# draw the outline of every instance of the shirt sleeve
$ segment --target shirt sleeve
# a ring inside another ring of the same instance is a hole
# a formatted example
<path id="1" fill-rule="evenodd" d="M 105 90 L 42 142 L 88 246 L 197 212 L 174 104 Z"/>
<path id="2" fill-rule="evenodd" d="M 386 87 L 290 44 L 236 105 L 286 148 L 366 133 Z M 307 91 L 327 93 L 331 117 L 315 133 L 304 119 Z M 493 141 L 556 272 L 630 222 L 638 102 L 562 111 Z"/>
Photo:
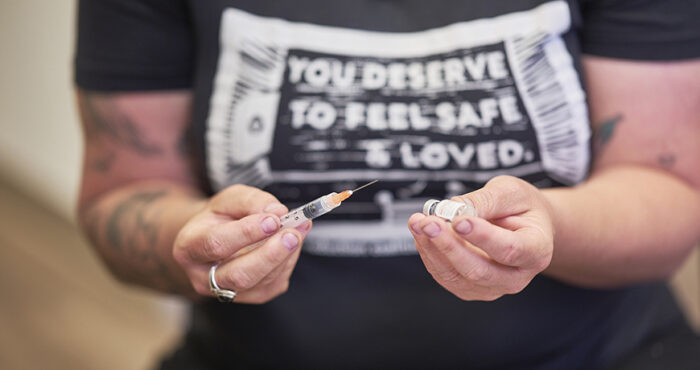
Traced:
<path id="1" fill-rule="evenodd" d="M 582 49 L 584 53 L 615 58 L 647 60 L 680 60 L 700 57 L 700 1 L 696 0 L 581 0 L 582 6 L 583 26 L 581 30 Z"/>
<path id="2" fill-rule="evenodd" d="M 74 64 L 75 85 L 85 89 L 99 91 L 127 91 L 180 89 L 190 87 L 192 83 L 193 67 L 193 39 L 191 23 L 184 0 L 80 0 L 78 7 L 77 42 Z"/>

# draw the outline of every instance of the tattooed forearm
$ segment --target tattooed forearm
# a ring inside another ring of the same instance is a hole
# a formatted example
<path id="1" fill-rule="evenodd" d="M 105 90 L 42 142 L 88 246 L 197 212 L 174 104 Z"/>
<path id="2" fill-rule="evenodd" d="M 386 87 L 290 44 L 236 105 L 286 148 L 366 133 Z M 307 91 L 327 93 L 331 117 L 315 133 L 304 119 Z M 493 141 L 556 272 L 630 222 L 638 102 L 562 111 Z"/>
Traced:
<path id="1" fill-rule="evenodd" d="M 93 159 L 91 163 L 91 168 L 99 172 L 103 173 L 109 171 L 113 164 L 117 154 L 113 151 L 107 151 L 99 156 Z"/>
<path id="2" fill-rule="evenodd" d="M 607 120 L 599 124 L 594 136 L 594 150 L 598 152 L 602 151 L 606 144 L 609 142 L 613 135 L 616 127 L 623 117 L 620 113 L 618 115 Z"/>
<path id="3" fill-rule="evenodd" d="M 174 292 L 183 292 L 183 286 L 189 286 L 175 269 L 172 259 L 161 250 L 168 250 L 159 247 L 159 243 L 171 243 L 171 240 L 163 240 L 161 229 L 164 211 L 156 202 L 168 196 L 168 191 L 164 189 L 157 190 L 153 189 L 133 193 L 119 202 L 109 210 L 98 211 L 97 207 L 85 212 L 83 219 L 83 225 L 92 242 L 99 248 L 102 254 L 109 255 L 110 267 L 115 274 L 126 281 L 150 286 L 163 291 Z"/>
<path id="4" fill-rule="evenodd" d="M 85 145 L 81 189 L 79 200 L 81 227 L 114 275 L 121 280 L 165 291 L 171 291 L 191 296 L 194 292 L 184 271 L 172 256 L 173 243 L 180 229 L 196 211 L 193 205 L 201 202 L 191 166 L 178 153 L 178 136 L 187 131 L 191 102 L 191 93 L 187 91 L 130 93 L 104 93 L 78 89 L 77 94 Z"/>
<path id="5" fill-rule="evenodd" d="M 120 203 L 114 210 L 107 223 L 106 232 L 106 237 L 107 241 L 110 246 L 119 250 L 123 250 L 130 245 L 137 243 L 142 239 L 148 244 L 153 245 L 157 242 L 157 236 L 158 232 L 157 227 L 152 221 L 147 220 L 145 214 L 149 209 L 149 205 L 154 201 L 166 194 L 164 190 L 152 191 L 136 193 Z M 122 228 L 125 222 L 129 222 L 133 223 L 131 233 L 125 234 Z M 127 241 L 122 240 L 122 234 L 128 237 Z"/>
<path id="6" fill-rule="evenodd" d="M 130 149 L 142 155 L 151 156 L 162 154 L 163 150 L 156 145 L 147 142 L 143 137 L 139 131 L 138 126 L 132 119 L 117 108 L 112 100 L 108 99 L 101 99 L 99 94 L 89 93 L 82 94 L 81 101 L 85 115 L 85 128 L 86 134 L 97 138 L 101 140 L 107 140 L 114 144 Z"/>

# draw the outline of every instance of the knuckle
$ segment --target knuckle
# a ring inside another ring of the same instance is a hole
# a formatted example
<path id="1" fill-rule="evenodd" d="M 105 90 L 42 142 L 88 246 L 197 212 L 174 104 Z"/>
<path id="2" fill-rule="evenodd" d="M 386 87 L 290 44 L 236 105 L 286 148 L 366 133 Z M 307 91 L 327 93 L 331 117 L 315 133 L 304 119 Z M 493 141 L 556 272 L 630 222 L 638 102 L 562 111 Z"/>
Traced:
<path id="1" fill-rule="evenodd" d="M 507 282 L 506 286 L 504 288 L 504 293 L 507 294 L 516 294 L 520 292 L 524 289 L 526 285 L 516 279 L 512 279 L 514 280 Z"/>
<path id="2" fill-rule="evenodd" d="M 271 248 L 265 248 L 262 257 L 264 263 L 269 266 L 275 266 L 279 265 L 287 259 L 288 255 L 285 251 L 284 253 L 284 248 L 280 246 L 275 246 Z M 281 244 L 281 240 L 279 243 Z"/>
<path id="3" fill-rule="evenodd" d="M 483 188 L 469 195 L 469 197 L 472 202 L 477 210 L 477 211 L 482 210 L 485 212 L 489 212 L 490 210 L 494 209 L 496 203 L 494 194 L 491 189 L 487 188 Z"/>
<path id="4" fill-rule="evenodd" d="M 523 256 L 525 252 L 520 244 L 515 242 L 508 245 L 503 253 L 503 257 L 502 259 L 504 264 L 510 266 L 520 266 Z"/>
<path id="5" fill-rule="evenodd" d="M 275 292 L 276 290 L 276 295 L 280 295 L 285 293 L 288 291 L 289 287 L 289 281 L 287 280 L 282 280 L 277 286 Z"/>
<path id="6" fill-rule="evenodd" d="M 551 262 L 551 254 L 547 256 L 542 258 L 538 258 L 535 263 L 534 268 L 535 268 L 537 272 L 539 272 L 543 271 L 548 268 Z"/>
<path id="7" fill-rule="evenodd" d="M 224 252 L 226 248 L 225 243 L 219 235 L 215 233 L 208 233 L 205 239 L 205 242 L 202 248 L 201 252 L 207 259 L 212 260 L 217 260 L 224 257 Z"/>
<path id="8" fill-rule="evenodd" d="M 273 272 L 267 275 L 261 279 L 259 284 L 265 286 L 273 283 L 278 278 L 278 274 L 277 274 Z"/>
<path id="9" fill-rule="evenodd" d="M 468 280 L 476 282 L 482 282 L 490 280 L 491 276 L 491 270 L 487 264 L 483 263 L 474 266 L 466 272 L 465 276 Z"/>
<path id="10" fill-rule="evenodd" d="M 456 270 L 452 269 L 445 269 L 447 270 L 438 271 L 432 274 L 436 280 L 449 284 L 460 282 L 463 278 Z"/>
<path id="11" fill-rule="evenodd" d="M 252 222 L 243 222 L 240 226 L 240 233 L 245 239 L 248 243 L 252 243 L 258 241 L 259 237 L 259 225 Z"/>
<path id="12" fill-rule="evenodd" d="M 237 196 L 242 190 L 246 186 L 239 184 L 235 184 L 227 187 L 215 194 L 212 198 L 210 202 L 217 203 L 223 200 L 233 197 Z"/>
<path id="13" fill-rule="evenodd" d="M 450 200 L 460 203 L 466 203 L 471 202 L 471 200 L 465 197 L 463 196 L 465 195 L 458 195 L 451 197 Z"/>
<path id="14" fill-rule="evenodd" d="M 173 258 L 178 264 L 182 266 L 189 262 L 189 255 L 186 251 L 185 247 L 183 246 L 179 246 L 176 242 L 176 244 L 173 249 L 172 254 Z"/>
<path id="15" fill-rule="evenodd" d="M 223 191 L 230 194 L 237 194 L 244 193 L 250 191 L 251 187 L 248 186 L 243 184 L 235 184 L 228 187 Z"/>
<path id="16" fill-rule="evenodd" d="M 190 262 L 190 255 L 189 250 L 192 248 L 188 246 L 195 240 L 195 235 L 193 235 L 193 232 L 186 228 L 183 228 L 178 234 L 173 244 L 172 256 L 177 263 L 184 266 L 188 262 Z"/>
<path id="17" fill-rule="evenodd" d="M 262 211 L 264 207 L 270 203 L 279 202 L 273 195 L 268 192 L 262 190 L 258 188 L 252 187 L 248 187 L 238 196 L 241 198 L 245 208 L 254 212 L 258 212 Z"/>
<path id="18" fill-rule="evenodd" d="M 487 185 L 491 185 L 491 187 L 498 188 L 498 191 L 507 195 L 508 196 L 514 196 L 522 193 L 527 183 L 524 181 L 514 177 L 505 175 L 500 175 L 495 177 L 488 182 Z"/>
<path id="19" fill-rule="evenodd" d="M 421 255 L 421 258 L 426 269 L 430 275 L 437 279 L 438 273 L 438 272 L 434 265 L 430 261 L 426 259 Z"/>
<path id="20" fill-rule="evenodd" d="M 511 176 L 505 175 L 499 175 L 494 177 L 487 182 L 487 185 L 496 185 L 500 187 L 507 187 L 514 183 L 515 178 Z"/>
<path id="21" fill-rule="evenodd" d="M 502 191 L 510 196 L 518 194 L 524 190 L 524 182 L 518 179 L 511 177 L 507 177 L 499 183 L 500 188 L 501 186 Z"/>
<path id="22" fill-rule="evenodd" d="M 256 279 L 249 273 L 243 269 L 235 269 L 229 273 L 228 279 L 233 286 L 234 290 L 248 290 L 252 288 L 256 285 Z"/>

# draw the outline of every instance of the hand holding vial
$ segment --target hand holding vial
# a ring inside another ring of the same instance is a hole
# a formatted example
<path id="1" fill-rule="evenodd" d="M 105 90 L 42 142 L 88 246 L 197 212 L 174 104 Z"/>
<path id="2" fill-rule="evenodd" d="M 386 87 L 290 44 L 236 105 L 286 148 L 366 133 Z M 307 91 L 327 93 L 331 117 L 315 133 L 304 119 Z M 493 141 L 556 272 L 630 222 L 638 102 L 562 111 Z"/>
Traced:
<path id="1" fill-rule="evenodd" d="M 553 230 L 550 206 L 538 189 L 524 181 L 511 176 L 499 176 L 488 182 L 483 188 L 459 197 L 441 201 L 433 200 L 426 202 L 423 213 L 413 214 L 409 220 L 409 227 L 414 237 L 417 249 L 427 269 L 438 283 L 463 300 L 494 300 L 505 294 L 517 293 L 527 286 L 534 276 L 544 270 L 551 261 L 553 249 Z"/>

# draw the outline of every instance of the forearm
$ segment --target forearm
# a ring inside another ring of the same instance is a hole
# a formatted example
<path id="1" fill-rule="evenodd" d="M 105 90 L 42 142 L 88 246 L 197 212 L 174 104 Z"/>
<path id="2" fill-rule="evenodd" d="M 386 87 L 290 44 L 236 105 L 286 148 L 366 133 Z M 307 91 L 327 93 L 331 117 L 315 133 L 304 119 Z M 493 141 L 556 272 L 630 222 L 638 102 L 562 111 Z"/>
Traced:
<path id="1" fill-rule="evenodd" d="M 677 268 L 700 238 L 700 197 L 698 190 L 669 174 L 640 167 L 615 167 L 599 173 L 580 186 L 569 188 L 542 190 L 551 205 L 555 230 L 554 252 L 551 265 L 544 273 L 561 280 L 582 286 L 608 288 L 632 283 L 665 278 Z"/>
<path id="2" fill-rule="evenodd" d="M 160 291 L 194 297 L 196 296 L 185 273 L 172 257 L 173 243 L 178 232 L 187 221 L 204 206 L 204 199 L 196 190 L 169 182 L 148 181 L 128 185 L 108 192 L 92 201 L 81 204 L 79 211 L 81 226 L 100 255 L 115 276 L 123 281 L 155 289 Z"/>

